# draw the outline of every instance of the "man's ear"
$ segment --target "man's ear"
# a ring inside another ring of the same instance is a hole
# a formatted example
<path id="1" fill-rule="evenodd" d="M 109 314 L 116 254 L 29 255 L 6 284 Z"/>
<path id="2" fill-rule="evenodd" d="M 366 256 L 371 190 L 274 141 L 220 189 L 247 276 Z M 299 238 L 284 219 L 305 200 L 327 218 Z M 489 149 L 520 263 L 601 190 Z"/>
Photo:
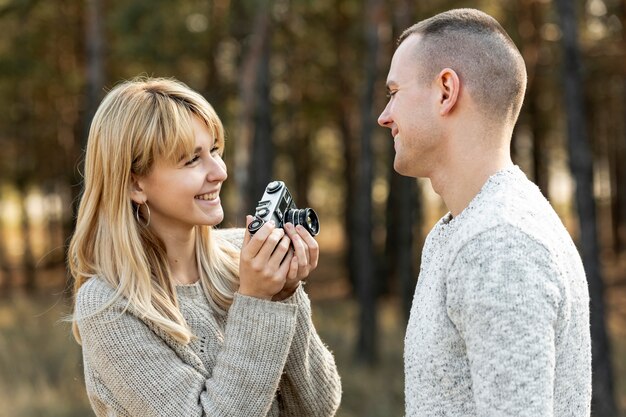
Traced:
<path id="1" fill-rule="evenodd" d="M 440 115 L 444 116 L 450 114 L 453 110 L 458 101 L 460 90 L 460 80 L 457 73 L 453 70 L 449 68 L 445 68 L 438 74 L 436 82 L 440 92 Z"/>
<path id="2" fill-rule="evenodd" d="M 142 182 L 140 178 L 136 174 L 131 174 L 131 181 L 129 186 L 129 190 L 130 198 L 137 204 L 143 204 L 147 201 L 147 197 L 143 189 Z"/>

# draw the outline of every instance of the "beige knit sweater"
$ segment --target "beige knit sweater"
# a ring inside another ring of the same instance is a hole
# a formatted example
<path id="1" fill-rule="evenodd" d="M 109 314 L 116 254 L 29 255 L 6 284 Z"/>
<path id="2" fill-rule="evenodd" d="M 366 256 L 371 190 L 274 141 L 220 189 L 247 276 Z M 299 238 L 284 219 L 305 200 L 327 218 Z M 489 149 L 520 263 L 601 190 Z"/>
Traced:
<path id="1" fill-rule="evenodd" d="M 187 345 L 180 344 L 134 310 L 132 306 L 125 310 L 126 300 L 122 299 L 100 313 L 92 315 L 113 297 L 115 290 L 101 279 L 93 277 L 81 287 L 76 296 L 75 316 L 88 318 L 77 321 L 81 336 L 87 394 L 97 416 L 243 416 L 333 416 L 338 408 L 341 395 L 340 381 L 332 355 L 320 340 L 312 323 L 310 301 L 301 286 L 292 297 L 282 302 L 273 302 L 235 294 L 234 302 L 225 318 L 212 311 L 200 283 L 175 287 L 181 311 L 196 338 Z"/>

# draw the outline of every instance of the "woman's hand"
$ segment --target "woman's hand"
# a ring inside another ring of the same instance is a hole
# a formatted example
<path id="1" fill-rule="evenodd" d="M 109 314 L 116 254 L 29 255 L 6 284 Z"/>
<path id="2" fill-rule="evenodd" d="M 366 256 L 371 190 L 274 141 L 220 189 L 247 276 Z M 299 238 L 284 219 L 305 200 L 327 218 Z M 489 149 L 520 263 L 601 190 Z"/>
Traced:
<path id="1" fill-rule="evenodd" d="M 247 229 L 246 230 L 241 252 L 239 269 L 240 275 L 240 282 L 239 293 L 243 295 L 270 300 L 276 294 L 283 290 L 289 276 L 298 276 L 298 264 L 293 261 L 294 255 L 290 248 L 291 241 L 282 228 L 276 228 L 272 221 L 263 225 L 252 237 Z M 253 216 L 247 216 L 247 225 L 252 221 Z"/>
<path id="2" fill-rule="evenodd" d="M 315 239 L 307 232 L 305 228 L 299 225 L 294 227 L 292 223 L 285 223 L 284 228 L 291 241 L 294 253 L 289 271 L 285 284 L 279 293 L 274 296 L 272 300 L 282 300 L 292 295 L 296 290 L 302 281 L 306 279 L 309 275 L 317 266 L 319 258 L 319 247 Z"/>

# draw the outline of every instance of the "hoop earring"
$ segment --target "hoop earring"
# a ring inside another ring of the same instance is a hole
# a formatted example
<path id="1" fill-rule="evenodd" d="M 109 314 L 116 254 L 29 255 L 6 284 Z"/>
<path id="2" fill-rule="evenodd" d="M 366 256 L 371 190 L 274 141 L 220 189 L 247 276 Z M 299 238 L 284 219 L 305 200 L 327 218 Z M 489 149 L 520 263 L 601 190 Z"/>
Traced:
<path id="1" fill-rule="evenodd" d="M 137 204 L 136 207 L 135 216 L 138 223 L 142 226 L 147 228 L 149 226 L 151 218 L 151 214 L 147 201 L 141 204 Z M 145 204 L 148 212 L 147 220 L 145 224 L 142 223 L 139 216 L 139 207 L 143 204 Z"/>

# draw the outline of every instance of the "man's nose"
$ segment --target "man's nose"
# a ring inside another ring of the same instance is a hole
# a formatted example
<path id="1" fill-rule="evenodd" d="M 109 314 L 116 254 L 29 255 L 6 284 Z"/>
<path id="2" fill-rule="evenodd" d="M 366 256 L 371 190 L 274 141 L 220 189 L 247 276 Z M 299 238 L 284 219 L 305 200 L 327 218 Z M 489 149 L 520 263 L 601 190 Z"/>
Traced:
<path id="1" fill-rule="evenodd" d="M 377 121 L 380 126 L 385 127 L 391 128 L 392 119 L 391 118 L 389 114 L 388 109 L 386 106 L 385 108 L 378 118 Z"/>

